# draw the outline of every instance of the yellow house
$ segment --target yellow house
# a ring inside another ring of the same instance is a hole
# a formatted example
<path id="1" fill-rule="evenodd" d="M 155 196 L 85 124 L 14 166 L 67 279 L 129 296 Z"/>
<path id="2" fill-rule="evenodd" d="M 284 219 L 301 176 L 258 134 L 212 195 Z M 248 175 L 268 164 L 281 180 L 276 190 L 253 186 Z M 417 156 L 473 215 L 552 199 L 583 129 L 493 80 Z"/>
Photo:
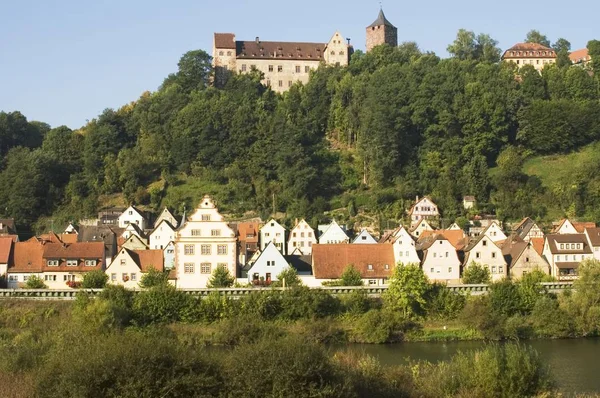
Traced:
<path id="1" fill-rule="evenodd" d="M 109 276 L 108 283 L 113 284 L 122 285 L 127 288 L 133 289 L 140 288 L 139 283 L 143 274 L 148 272 L 152 268 L 162 272 L 164 269 L 163 250 L 131 250 L 123 247 L 105 272 Z"/>
<path id="2" fill-rule="evenodd" d="M 518 43 L 504 52 L 502 59 L 505 62 L 513 62 L 520 68 L 526 65 L 530 65 L 540 72 L 546 65 L 555 64 L 557 56 L 555 51 L 551 48 L 542 45 L 537 43 Z"/>

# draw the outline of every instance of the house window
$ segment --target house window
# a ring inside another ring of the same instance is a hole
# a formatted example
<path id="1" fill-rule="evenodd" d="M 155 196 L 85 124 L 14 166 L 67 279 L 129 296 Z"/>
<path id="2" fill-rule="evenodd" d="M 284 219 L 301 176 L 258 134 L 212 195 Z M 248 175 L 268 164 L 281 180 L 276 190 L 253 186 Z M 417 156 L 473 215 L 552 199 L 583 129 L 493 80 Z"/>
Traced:
<path id="1" fill-rule="evenodd" d="M 132 213 L 134 212 L 130 210 L 128 213 L 130 215 L 134 214 Z"/>
<path id="2" fill-rule="evenodd" d="M 434 268 L 432 268 L 434 267 L 430 268 L 430 273 L 434 273 Z"/>
<path id="3" fill-rule="evenodd" d="M 195 272 L 194 267 L 195 269 L 194 263 L 185 263 L 184 266 L 184 273 L 187 274 L 191 274 Z"/>
<path id="4" fill-rule="evenodd" d="M 267 264 L 265 265 L 270 266 L 274 266 L 275 264 L 275 262 L 270 260 L 267 260 Z"/>
<path id="5" fill-rule="evenodd" d="M 191 236 L 201 236 L 201 230 L 199 229 L 195 229 L 191 230 Z"/>
<path id="6" fill-rule="evenodd" d="M 452 267 L 448 267 L 448 273 L 452 273 Z"/>
<path id="7" fill-rule="evenodd" d="M 265 237 L 270 237 L 270 233 L 266 232 L 264 234 Z"/>
<path id="8" fill-rule="evenodd" d="M 487 246 L 487 241 L 485 240 L 483 240 L 482 244 L 483 246 Z"/>
<path id="9" fill-rule="evenodd" d="M 187 255 L 194 255 L 195 253 L 195 249 L 194 245 L 184 245 L 184 254 Z"/>
<path id="10" fill-rule="evenodd" d="M 268 67 L 268 71 L 271 72 L 273 72 L 274 68 L 273 65 L 269 65 Z"/>
<path id="11" fill-rule="evenodd" d="M 491 252 L 492 258 L 496 258 L 496 252 L 492 252 L 492 254 Z"/>
<path id="12" fill-rule="evenodd" d="M 44 278 L 45 281 L 56 281 L 56 275 L 45 275 Z"/>
<path id="13" fill-rule="evenodd" d="M 113 282 L 117 280 L 117 274 L 115 273 L 111 273 L 111 281 L 113 281 Z"/>
<path id="14" fill-rule="evenodd" d="M 70 274 L 69 275 L 65 275 L 64 274 L 63 281 L 67 282 L 65 281 L 75 281 L 76 279 L 75 275 Z"/>
<path id="15" fill-rule="evenodd" d="M 402 257 L 403 256 L 403 252 L 400 251 L 399 253 L 399 257 Z"/>
<path id="16" fill-rule="evenodd" d="M 480 252 L 476 252 L 476 258 L 479 259 L 481 257 Z"/>
<path id="17" fill-rule="evenodd" d="M 496 272 L 496 266 L 492 266 L 492 273 L 495 274 Z"/>
<path id="18" fill-rule="evenodd" d="M 434 252 L 433 255 L 434 259 L 435 258 L 437 257 L 437 253 Z"/>
<path id="19" fill-rule="evenodd" d="M 292 235 L 295 239 L 296 236 L 296 232 L 293 232 Z"/>
<path id="20" fill-rule="evenodd" d="M 278 72 L 282 72 L 283 70 L 283 66 L 282 65 L 278 65 L 277 70 L 278 68 Z"/>
<path id="21" fill-rule="evenodd" d="M 310 67 L 309 66 L 305 66 L 305 73 L 309 73 L 310 71 Z"/>
<path id="22" fill-rule="evenodd" d="M 389 270 L 389 264 L 385 264 L 384 267 L 385 270 Z"/>
<path id="23" fill-rule="evenodd" d="M 211 245 L 201 245 L 201 254 L 204 255 L 210 255 L 211 253 Z"/>
<path id="24" fill-rule="evenodd" d="M 215 237 L 221 236 L 221 230 L 214 229 L 212 230 L 211 231 L 211 236 L 217 236 Z"/>
<path id="25" fill-rule="evenodd" d="M 242 72 L 245 72 L 246 70 L 246 64 L 242 64 L 241 69 Z"/>
<path id="26" fill-rule="evenodd" d="M 204 214 L 201 216 L 201 220 L 204 221 L 211 221 L 211 216 L 208 214 Z"/>
<path id="27" fill-rule="evenodd" d="M 131 281 L 136 281 L 137 279 L 137 274 L 135 273 L 131 273 Z"/>
<path id="28" fill-rule="evenodd" d="M 283 81 L 281 80 L 278 81 L 278 86 L 281 87 L 283 87 Z"/>
<path id="29" fill-rule="evenodd" d="M 501 273 L 503 273 L 503 266 L 499 266 L 498 268 L 498 272 Z"/>
<path id="30" fill-rule="evenodd" d="M 48 266 L 57 266 L 59 265 L 59 261 L 57 260 L 48 260 L 47 263 Z"/>
<path id="31" fill-rule="evenodd" d="M 560 249 L 563 250 L 564 248 L 564 244 L 560 244 Z"/>
<path id="32" fill-rule="evenodd" d="M 9 281 L 18 281 L 18 276 L 14 275 L 10 275 L 9 277 Z"/>
<path id="33" fill-rule="evenodd" d="M 126 266 L 126 259 L 121 259 L 120 261 L 120 265 L 124 266 L 125 264 Z"/>
<path id="34" fill-rule="evenodd" d="M 70 266 L 77 266 L 78 264 L 78 260 L 67 260 L 67 264 L 65 265 Z"/>
<path id="35" fill-rule="evenodd" d="M 228 251 L 227 249 L 227 245 L 217 245 L 217 254 L 220 255 L 226 255 Z"/>
<path id="36" fill-rule="evenodd" d="M 210 274 L 211 272 L 211 264 L 209 263 L 202 263 L 201 266 L 201 273 L 204 274 Z"/>
<path id="37" fill-rule="evenodd" d="M 368 264 L 368 270 L 373 270 L 373 265 L 372 264 Z"/>
<path id="38" fill-rule="evenodd" d="M 407 258 L 409 255 L 409 251 L 405 251 L 407 252 L 405 254 Z"/>
<path id="39" fill-rule="evenodd" d="M 300 73 L 301 72 L 301 68 L 298 64 L 295 68 L 296 73 Z"/>
<path id="40" fill-rule="evenodd" d="M 300 247 L 304 247 L 304 243 L 306 242 L 302 241 L 300 243 Z"/>
<path id="41" fill-rule="evenodd" d="M 449 252 L 445 252 L 445 257 L 447 258 L 449 256 Z"/>
<path id="42" fill-rule="evenodd" d="M 223 51 L 219 51 L 219 56 L 223 56 L 224 54 L 224 52 Z"/>
<path id="43" fill-rule="evenodd" d="M 368 281 L 369 285 L 376 285 L 377 283 L 377 281 L 375 280 L 370 280 Z"/>
<path id="44" fill-rule="evenodd" d="M 529 263 L 530 261 L 529 257 L 526 257 L 525 260 L 526 263 Z"/>
<path id="45" fill-rule="evenodd" d="M 122 273 L 122 278 L 123 282 L 125 282 L 129 281 L 129 278 L 127 273 Z"/>
<path id="46" fill-rule="evenodd" d="M 227 269 L 228 268 L 228 264 L 226 263 L 218 263 L 217 265 L 218 267 L 222 267 Z"/>
<path id="47" fill-rule="evenodd" d="M 560 255 L 557 255 L 556 257 L 556 261 L 560 261 Z"/>
<path id="48" fill-rule="evenodd" d="M 293 83 L 292 79 L 291 81 L 290 79 L 288 82 L 288 87 L 292 87 Z"/>

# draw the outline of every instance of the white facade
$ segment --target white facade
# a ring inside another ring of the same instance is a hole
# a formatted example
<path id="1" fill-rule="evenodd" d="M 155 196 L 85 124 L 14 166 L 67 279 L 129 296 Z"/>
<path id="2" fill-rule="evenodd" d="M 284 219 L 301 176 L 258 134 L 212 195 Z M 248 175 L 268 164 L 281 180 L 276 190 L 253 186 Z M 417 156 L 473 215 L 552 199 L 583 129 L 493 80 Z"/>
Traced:
<path id="1" fill-rule="evenodd" d="M 165 269 L 171 269 L 175 267 L 175 245 L 173 241 L 167 244 L 163 250 L 164 266 Z"/>
<path id="2" fill-rule="evenodd" d="M 373 237 L 366 229 L 362 229 L 360 233 L 355 238 L 352 243 L 355 244 L 377 244 L 377 241 Z"/>
<path id="3" fill-rule="evenodd" d="M 260 250 L 263 251 L 270 242 L 273 242 L 279 251 L 284 255 L 286 254 L 286 240 L 285 233 L 286 229 L 274 219 L 270 219 L 259 231 L 260 239 Z"/>
<path id="4" fill-rule="evenodd" d="M 502 252 L 501 248 L 496 245 L 492 239 L 486 235 L 483 235 L 470 249 L 466 250 L 466 254 L 464 267 L 467 268 L 474 262 L 479 264 L 489 269 L 492 281 L 498 281 L 504 278 L 508 275 L 508 267 Z"/>
<path id="5" fill-rule="evenodd" d="M 421 262 L 416 249 L 416 244 L 413 238 L 404 227 L 400 227 L 400 229 L 394 233 L 395 240 L 393 241 L 393 245 L 394 257 L 396 264 L 400 263 L 407 264 L 413 263 L 420 264 Z"/>
<path id="6" fill-rule="evenodd" d="M 560 234 L 575 234 L 579 233 L 571 222 L 571 221 L 567 219 L 563 220 L 563 221 L 555 232 L 555 233 Z"/>
<path id="7" fill-rule="evenodd" d="M 130 205 L 118 218 L 118 222 L 119 228 L 126 228 L 130 224 L 135 224 L 143 231 L 146 227 L 146 221 L 142 214 L 134 207 Z"/>
<path id="8" fill-rule="evenodd" d="M 411 231 L 411 233 L 414 237 L 419 238 L 421 234 L 425 231 L 432 231 L 436 230 L 424 219 L 421 219 L 418 223 Z"/>
<path id="9" fill-rule="evenodd" d="M 446 229 L 448 230 L 459 230 L 463 229 L 456 223 L 454 223 L 450 225 L 451 226 Z"/>
<path id="10" fill-rule="evenodd" d="M 163 249 L 167 247 L 169 243 L 175 241 L 175 229 L 173 225 L 167 220 L 162 220 L 151 233 L 149 236 L 149 247 L 152 249 Z"/>
<path id="11" fill-rule="evenodd" d="M 181 288 L 205 288 L 213 272 L 219 264 L 227 268 L 232 276 L 236 277 L 236 240 L 235 233 L 226 223 L 216 207 L 210 196 L 205 196 L 201 201 L 197 209 L 177 232 L 175 240 L 175 261 L 177 273 L 177 286 Z"/>
<path id="12" fill-rule="evenodd" d="M 483 233 L 486 237 L 488 237 L 491 241 L 496 242 L 502 241 L 507 239 L 507 236 L 505 234 L 496 222 L 492 222 L 486 229 Z"/>
<path id="13" fill-rule="evenodd" d="M 287 250 L 288 254 L 293 254 L 294 252 L 299 250 L 301 254 L 308 255 L 312 254 L 312 245 L 317 243 L 315 232 L 306 221 L 303 219 L 291 230 L 288 242 Z"/>
<path id="14" fill-rule="evenodd" d="M 168 221 L 174 228 L 178 228 L 178 222 L 174 215 L 171 213 L 167 207 L 165 207 L 155 222 L 154 225 L 155 228 L 164 220 Z"/>
<path id="15" fill-rule="evenodd" d="M 276 276 L 289 267 L 288 263 L 273 242 L 270 242 L 261 253 L 248 272 L 248 282 L 253 284 L 253 281 L 263 281 L 267 283 L 278 280 Z"/>
<path id="16" fill-rule="evenodd" d="M 455 248 L 447 239 L 442 236 L 438 236 L 426 250 L 424 256 L 422 268 L 426 276 L 432 281 L 454 282 L 459 280 L 460 276 L 460 262 Z"/>
<path id="17" fill-rule="evenodd" d="M 428 219 L 435 218 L 439 217 L 439 211 L 437 206 L 430 198 L 426 197 L 419 199 L 418 196 L 415 205 L 411 208 L 410 213 L 411 223 L 416 224 L 419 220 L 424 219 Z"/>
<path id="18" fill-rule="evenodd" d="M 122 248 L 109 267 L 105 271 L 109 278 L 107 283 L 117 285 L 121 285 L 129 289 L 136 289 L 140 287 L 139 284 L 142 274 L 141 270 L 138 265 L 129 254 L 128 250 Z"/>
<path id="19" fill-rule="evenodd" d="M 328 244 L 349 243 L 349 238 L 345 231 L 344 231 L 334 219 L 324 231 L 322 235 L 319 238 L 319 244 Z"/>

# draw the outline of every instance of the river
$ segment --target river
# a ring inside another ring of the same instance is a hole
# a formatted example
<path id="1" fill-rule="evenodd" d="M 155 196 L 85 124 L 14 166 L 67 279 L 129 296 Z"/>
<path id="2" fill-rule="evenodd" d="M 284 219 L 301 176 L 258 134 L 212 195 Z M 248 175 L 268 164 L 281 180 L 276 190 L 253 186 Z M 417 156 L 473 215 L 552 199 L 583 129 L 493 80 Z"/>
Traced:
<path id="1" fill-rule="evenodd" d="M 533 340 L 522 343 L 532 346 L 550 366 L 555 379 L 560 390 L 565 394 L 580 393 L 600 393 L 600 339 L 574 339 L 572 340 Z M 428 343 L 411 343 L 384 345 L 368 345 L 358 344 L 350 345 L 348 350 L 354 350 L 374 356 L 384 365 L 394 365 L 405 364 L 408 358 L 412 360 L 426 360 L 432 362 L 447 360 L 458 351 L 466 351 L 481 348 L 485 343 L 478 341 L 468 342 Z"/>

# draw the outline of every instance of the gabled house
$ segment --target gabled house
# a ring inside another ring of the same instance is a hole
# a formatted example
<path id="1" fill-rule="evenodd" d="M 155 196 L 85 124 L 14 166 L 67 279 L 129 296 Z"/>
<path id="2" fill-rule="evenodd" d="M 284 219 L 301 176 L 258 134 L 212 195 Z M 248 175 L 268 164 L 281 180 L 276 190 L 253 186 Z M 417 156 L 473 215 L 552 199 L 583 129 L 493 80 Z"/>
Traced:
<path id="1" fill-rule="evenodd" d="M 178 227 L 179 223 L 177 219 L 175 217 L 167 207 L 165 207 L 159 216 L 155 221 L 153 226 L 155 230 L 159 226 L 162 221 L 166 221 L 175 229 Z"/>
<path id="2" fill-rule="evenodd" d="M 80 242 L 72 244 L 54 243 L 49 243 L 43 244 L 43 254 L 42 269 L 44 281 L 49 288 L 63 289 L 68 287 L 67 282 L 81 282 L 85 273 L 90 271 L 99 270 L 104 270 L 104 244 L 101 242 Z"/>
<path id="3" fill-rule="evenodd" d="M 494 242 L 498 242 L 505 241 L 507 238 L 506 234 L 503 231 L 500 227 L 497 222 L 493 221 L 492 221 L 482 233 L 482 235 L 484 235 Z"/>
<path id="4" fill-rule="evenodd" d="M 585 234 L 588 240 L 591 250 L 592 250 L 594 259 L 600 260 L 600 228 L 585 228 Z"/>
<path id="5" fill-rule="evenodd" d="M 64 234 L 73 234 L 78 235 L 78 228 L 71 222 L 70 222 L 65 229 L 63 233 Z"/>
<path id="6" fill-rule="evenodd" d="M 424 231 L 421 235 L 418 240 L 422 241 L 434 235 L 441 235 L 445 237 L 450 243 L 453 246 L 458 250 L 462 250 L 466 244 L 467 238 L 463 230 L 459 229 L 444 229 L 442 230 L 428 231 Z"/>
<path id="7" fill-rule="evenodd" d="M 243 267 L 247 262 L 259 249 L 259 240 L 260 220 L 253 221 L 247 221 L 230 224 L 230 227 L 235 231 L 237 241 L 238 263 Z"/>
<path id="8" fill-rule="evenodd" d="M 395 262 L 396 264 L 401 263 L 405 264 L 414 263 L 420 264 L 420 258 L 417 252 L 415 238 L 409 234 L 407 230 L 402 225 L 392 234 L 388 240 L 388 242 L 392 243 Z"/>
<path id="9" fill-rule="evenodd" d="M 9 260 L 7 273 L 8 277 L 8 288 L 19 288 L 23 286 L 31 276 L 42 277 L 43 249 L 43 245 L 38 241 L 28 241 L 24 242 L 14 242 L 12 254 Z"/>
<path id="10" fill-rule="evenodd" d="M 532 241 L 525 241 L 516 235 L 514 238 L 506 241 L 502 247 L 502 252 L 505 260 L 508 265 L 508 274 L 510 279 L 514 280 L 518 280 L 528 273 L 537 270 L 549 275 L 550 273 L 550 269 L 549 265 L 546 261 L 536 250 Z"/>
<path id="11" fill-rule="evenodd" d="M 194 213 L 178 229 L 175 240 L 175 260 L 177 276 L 177 286 L 181 288 L 205 288 L 213 272 L 219 264 L 228 269 L 232 276 L 237 276 L 236 245 L 235 233 L 224 220 L 211 197 L 206 194 L 201 201 Z"/>
<path id="12" fill-rule="evenodd" d="M 105 272 L 109 276 L 108 283 L 112 284 L 121 285 L 127 288 L 140 288 L 139 283 L 143 275 L 153 268 L 161 272 L 165 271 L 163 259 L 163 250 L 130 250 L 124 247 L 115 258 L 111 265 L 107 268 Z"/>
<path id="13" fill-rule="evenodd" d="M 119 227 L 119 219 L 120 217 L 126 209 L 121 207 L 114 207 L 110 208 L 101 209 L 98 213 L 98 221 L 97 219 L 98 226 L 103 226 L 103 225 Z M 80 224 L 83 225 L 81 222 L 80 220 Z"/>
<path id="14" fill-rule="evenodd" d="M 157 223 L 153 231 L 149 235 L 149 245 L 150 249 L 163 249 L 171 242 L 175 240 L 176 225 L 172 224 L 168 219 L 163 219 Z"/>
<path id="15" fill-rule="evenodd" d="M 327 226 L 322 229 L 322 233 L 319 237 L 319 244 L 332 244 L 349 243 L 350 240 L 345 230 L 333 219 L 331 223 Z"/>
<path id="16" fill-rule="evenodd" d="M 489 270 L 492 281 L 498 281 L 508 276 L 507 263 L 503 255 L 501 247 L 498 246 L 491 237 L 483 233 L 471 241 L 464 249 L 464 255 L 463 269 L 467 269 L 474 262 L 488 268 Z"/>
<path id="17" fill-rule="evenodd" d="M 125 228 L 131 224 L 135 224 L 142 231 L 146 229 L 147 222 L 145 217 L 140 210 L 133 206 L 129 206 L 126 210 L 121 213 L 118 218 L 118 226 L 121 228 Z"/>
<path id="18" fill-rule="evenodd" d="M 124 231 L 115 227 L 110 227 L 106 225 L 96 226 L 85 226 L 81 225 L 79 231 L 78 242 L 103 242 L 105 249 L 105 257 L 106 265 L 109 265 L 113 257 L 118 253 L 118 239 L 123 232 Z"/>
<path id="19" fill-rule="evenodd" d="M 270 242 L 274 243 L 275 247 L 284 255 L 286 254 L 286 229 L 274 219 L 270 219 L 260 230 L 260 250 L 263 251 Z"/>
<path id="20" fill-rule="evenodd" d="M 377 241 L 366 229 L 362 228 L 361 231 L 355 238 L 352 242 L 354 244 L 377 244 Z"/>
<path id="21" fill-rule="evenodd" d="M 424 231 L 435 231 L 435 230 L 429 223 L 426 219 L 421 219 L 414 225 L 413 226 L 409 231 L 414 237 L 419 238 Z"/>
<path id="22" fill-rule="evenodd" d="M 417 249 L 421 255 L 422 261 L 422 269 L 425 274 L 430 280 L 451 283 L 459 282 L 460 276 L 460 267 L 461 263 L 458 256 L 456 249 L 444 235 L 440 234 L 435 234 L 424 239 L 417 244 Z"/>
<path id="23" fill-rule="evenodd" d="M 119 249 L 126 248 L 130 250 L 145 250 L 149 249 L 148 245 L 137 235 L 136 236 L 135 234 L 130 236 L 126 239 L 119 245 Z"/>
<path id="24" fill-rule="evenodd" d="M 278 281 L 277 277 L 281 272 L 290 267 L 286 259 L 273 242 L 269 242 L 248 271 L 248 282 L 257 285 L 269 285 L 274 281 Z"/>
<path id="25" fill-rule="evenodd" d="M 556 225 L 552 233 L 555 234 L 577 234 L 575 233 L 583 234 L 586 228 L 594 228 L 596 227 L 595 223 L 591 222 L 574 222 L 567 219 L 563 219 Z"/>
<path id="26" fill-rule="evenodd" d="M 303 219 L 297 223 L 290 233 L 287 250 L 288 254 L 293 254 L 294 251 L 299 251 L 303 255 L 310 255 L 312 252 L 312 245 L 317 243 L 316 235 L 314 229 Z"/>
<path id="27" fill-rule="evenodd" d="M 467 210 L 474 208 L 476 205 L 476 200 L 475 196 L 464 196 L 463 199 L 463 207 L 466 211 Z"/>
<path id="28" fill-rule="evenodd" d="M 544 245 L 543 255 L 550 266 L 551 275 L 561 281 L 577 279 L 579 263 L 584 260 L 593 258 L 593 254 L 587 238 L 585 234 L 576 233 L 570 234 L 561 233 L 559 234 L 547 234 Z"/>
<path id="29" fill-rule="evenodd" d="M 513 228 L 514 233 L 520 238 L 526 242 L 529 242 L 533 238 L 543 238 L 544 234 L 541 228 L 529 217 L 526 217 Z"/>
<path id="30" fill-rule="evenodd" d="M 140 228 L 137 224 L 131 223 L 126 226 L 121 236 L 123 238 L 126 240 L 130 238 L 132 235 L 136 235 L 141 240 L 147 244 L 148 241 L 143 229 Z"/>
<path id="31" fill-rule="evenodd" d="M 392 274 L 395 263 L 392 245 L 388 243 L 383 244 L 367 245 L 331 244 L 322 244 L 314 245 L 313 249 L 312 264 L 313 274 L 316 280 L 326 281 L 330 280 L 339 279 L 348 265 L 353 265 L 360 273 L 365 285 L 372 286 L 385 285 Z"/>
<path id="32" fill-rule="evenodd" d="M 0 237 L 0 278 L 5 277 L 8 269 L 9 260 L 13 245 L 13 239 L 9 237 Z"/>
<path id="33" fill-rule="evenodd" d="M 415 225 L 421 220 L 437 220 L 440 215 L 439 210 L 436 204 L 428 197 L 419 198 L 417 195 L 415 203 L 408 212 L 411 221 L 411 225 Z"/>

